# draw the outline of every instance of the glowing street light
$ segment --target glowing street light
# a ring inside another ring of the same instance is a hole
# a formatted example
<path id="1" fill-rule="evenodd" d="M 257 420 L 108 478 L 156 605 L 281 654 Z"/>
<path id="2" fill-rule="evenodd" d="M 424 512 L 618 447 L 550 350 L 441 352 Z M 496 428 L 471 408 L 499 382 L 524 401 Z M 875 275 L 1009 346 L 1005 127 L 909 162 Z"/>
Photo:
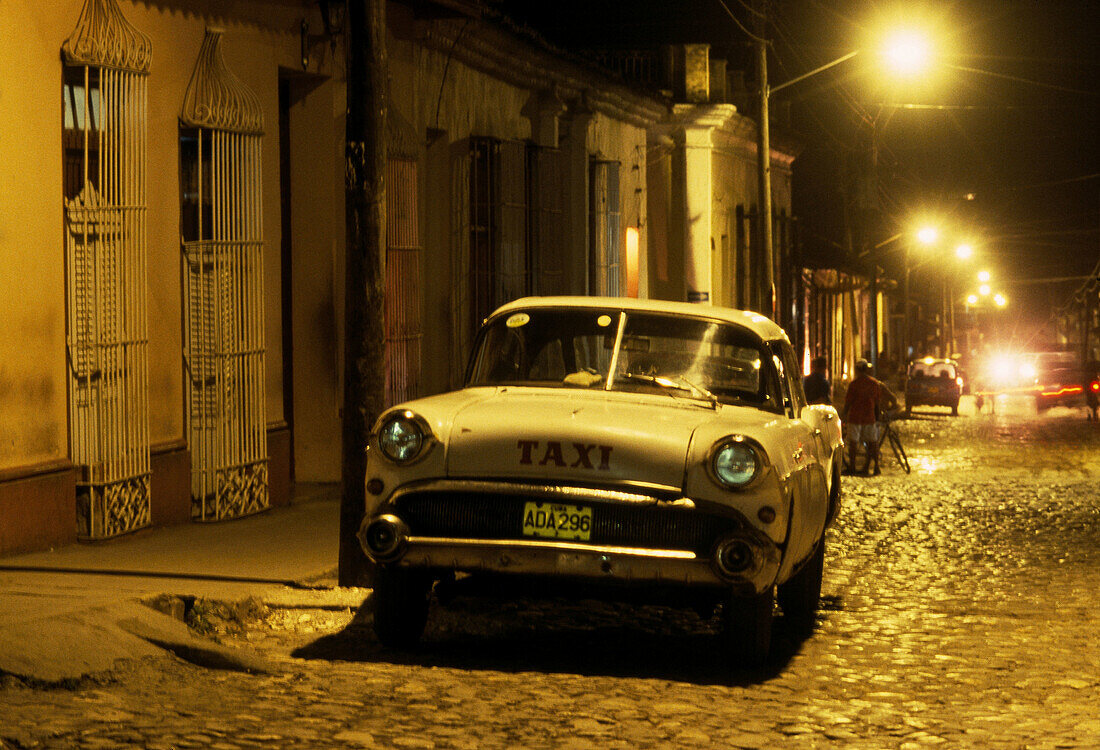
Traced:
<path id="1" fill-rule="evenodd" d="M 931 43 L 926 35 L 914 29 L 899 29 L 890 34 L 883 42 L 880 53 L 888 69 L 899 76 L 910 77 L 922 74 L 929 67 L 932 57 Z"/>
<path id="2" fill-rule="evenodd" d="M 984 297 L 988 297 L 991 293 L 991 288 L 989 284 L 982 284 L 979 288 L 979 294 Z"/>
<path id="3" fill-rule="evenodd" d="M 1007 299 L 1004 294 L 999 293 L 993 296 L 994 303 L 997 307 L 1002 308 L 1007 305 Z"/>
<path id="4" fill-rule="evenodd" d="M 760 238 L 764 251 L 764 285 L 771 301 L 766 311 L 774 317 L 776 313 L 777 296 L 775 292 L 773 229 L 770 153 L 770 97 L 780 90 L 837 66 L 865 51 L 858 48 L 816 68 L 775 86 L 768 85 L 767 3 L 763 3 L 755 18 L 757 35 L 755 44 L 760 108 L 757 131 L 758 213 L 761 217 Z M 924 71 L 932 61 L 933 50 L 927 36 L 910 29 L 890 34 L 879 49 L 889 68 L 907 77 L 912 77 Z M 871 334 L 872 346 L 871 356 L 873 364 L 877 362 L 877 300 L 872 296 Z M 872 170 L 874 165 L 876 117 L 872 124 Z M 903 347 L 908 345 L 908 329 L 903 333 Z"/>
<path id="5" fill-rule="evenodd" d="M 972 293 L 967 296 L 966 301 L 969 306 L 975 306 L 979 303 L 979 298 L 977 294 Z"/>
<path id="6" fill-rule="evenodd" d="M 929 245 L 935 244 L 939 238 L 939 230 L 932 226 L 924 226 L 917 231 L 917 238 L 922 244 Z"/>
<path id="7" fill-rule="evenodd" d="M 978 281 L 982 283 L 988 283 L 991 279 L 991 275 L 989 271 L 985 270 L 978 271 L 977 277 Z"/>
<path id="8" fill-rule="evenodd" d="M 955 252 L 957 257 L 961 260 L 966 260 L 973 256 L 973 250 L 972 246 L 966 243 L 962 243 L 957 246 Z"/>

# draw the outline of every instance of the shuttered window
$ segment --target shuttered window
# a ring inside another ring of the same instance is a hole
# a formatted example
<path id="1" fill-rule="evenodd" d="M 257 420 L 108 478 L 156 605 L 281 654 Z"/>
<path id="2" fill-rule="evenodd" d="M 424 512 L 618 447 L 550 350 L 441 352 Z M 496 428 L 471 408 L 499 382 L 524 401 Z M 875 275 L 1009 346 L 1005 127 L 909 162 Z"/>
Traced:
<path id="1" fill-rule="evenodd" d="M 474 334 L 484 318 L 500 305 L 531 293 L 532 282 L 528 222 L 528 170 L 526 145 L 518 141 L 505 141 L 489 138 L 470 138 L 465 149 L 458 154 L 454 168 L 454 207 L 456 211 L 453 276 L 455 287 L 452 312 L 454 329 L 452 374 L 456 385 L 461 379 Z"/>
<path id="2" fill-rule="evenodd" d="M 532 293 L 540 295 L 558 295 L 567 293 L 565 273 L 566 244 L 565 217 L 566 191 L 566 168 L 565 153 L 557 149 L 543 148 L 531 145 L 528 152 L 529 224 Z"/>
<path id="3" fill-rule="evenodd" d="M 589 248 L 588 291 L 590 295 L 605 296 L 617 296 L 621 294 L 622 243 L 620 225 L 619 162 L 593 160 L 590 164 L 589 197 Z"/>
<path id="4" fill-rule="evenodd" d="M 403 159 L 389 159 L 387 167 L 387 229 L 385 315 L 386 399 L 387 406 L 419 396 L 420 349 L 422 336 L 419 286 L 421 247 L 418 221 L 417 178 L 417 165 L 415 161 Z"/>

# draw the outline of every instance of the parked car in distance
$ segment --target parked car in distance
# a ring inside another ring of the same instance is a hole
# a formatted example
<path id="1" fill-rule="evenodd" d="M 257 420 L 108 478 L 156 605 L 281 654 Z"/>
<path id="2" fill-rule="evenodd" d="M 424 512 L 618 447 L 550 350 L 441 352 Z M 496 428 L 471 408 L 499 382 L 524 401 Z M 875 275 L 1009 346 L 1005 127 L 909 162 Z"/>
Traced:
<path id="1" fill-rule="evenodd" d="M 843 444 L 837 412 L 831 405 L 806 405 L 797 359 L 782 328 L 756 313 L 693 304 L 591 297 L 528 298 L 505 305 L 488 317 L 476 340 L 463 389 L 394 406 L 379 418 L 371 435 L 366 473 L 367 507 L 358 538 L 375 565 L 374 630 L 383 645 L 399 648 L 414 646 L 425 627 L 433 585 L 477 590 L 481 582 L 497 594 L 624 598 L 693 608 L 706 617 L 722 612 L 722 643 L 732 665 L 758 664 L 767 657 L 776 600 L 787 620 L 805 633 L 812 629 L 820 595 L 826 529 L 838 513 Z"/>
<path id="2" fill-rule="evenodd" d="M 957 415 L 963 382 L 956 360 L 926 357 L 911 362 L 907 370 L 905 388 L 905 409 L 907 417 L 915 406 L 944 406 L 950 408 L 952 415 Z"/>

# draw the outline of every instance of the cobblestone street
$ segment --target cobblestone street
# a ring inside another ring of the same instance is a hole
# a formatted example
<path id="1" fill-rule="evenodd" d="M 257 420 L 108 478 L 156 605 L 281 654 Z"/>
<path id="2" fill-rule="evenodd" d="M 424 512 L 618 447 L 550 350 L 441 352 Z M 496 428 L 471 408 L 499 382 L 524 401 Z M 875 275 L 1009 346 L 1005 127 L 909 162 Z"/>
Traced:
<path id="1" fill-rule="evenodd" d="M 1095 645 L 1100 626 L 1100 428 L 1079 410 L 1056 409 L 1039 417 L 1020 404 L 998 403 L 997 414 L 975 414 L 969 401 L 964 415 L 952 419 L 945 410 L 923 410 L 897 425 L 914 467 L 910 476 L 885 456 L 880 478 L 846 477 L 843 511 L 828 538 L 824 605 L 813 635 L 797 642 L 777 619 L 775 654 L 764 670 L 744 672 L 731 687 L 713 657 L 717 624 L 680 611 L 585 602 L 495 602 L 460 598 L 433 609 L 423 648 L 408 656 L 384 650 L 374 639 L 367 612 L 269 609 L 238 622 L 212 619 L 217 638 L 229 645 L 255 649 L 275 667 L 268 675 L 205 669 L 174 658 L 129 663 L 96 681 L 65 687 L 28 686 L 9 678 L 0 686 L 0 748 L 391 747 L 815 747 L 1100 747 L 1100 650 Z"/>

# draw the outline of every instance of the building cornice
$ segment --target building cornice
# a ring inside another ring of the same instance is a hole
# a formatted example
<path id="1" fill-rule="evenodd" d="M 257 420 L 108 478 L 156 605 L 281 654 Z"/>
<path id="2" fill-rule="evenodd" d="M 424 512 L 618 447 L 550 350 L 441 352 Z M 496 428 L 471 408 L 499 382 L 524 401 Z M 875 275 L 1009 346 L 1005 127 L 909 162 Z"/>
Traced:
<path id="1" fill-rule="evenodd" d="M 566 103 L 581 102 L 591 110 L 639 127 L 648 127 L 667 116 L 667 107 L 661 100 L 638 92 L 578 63 L 557 57 L 489 24 L 467 21 L 440 20 L 416 23 L 413 41 L 447 55 L 469 67 L 515 86 L 535 92 L 553 90 Z"/>

